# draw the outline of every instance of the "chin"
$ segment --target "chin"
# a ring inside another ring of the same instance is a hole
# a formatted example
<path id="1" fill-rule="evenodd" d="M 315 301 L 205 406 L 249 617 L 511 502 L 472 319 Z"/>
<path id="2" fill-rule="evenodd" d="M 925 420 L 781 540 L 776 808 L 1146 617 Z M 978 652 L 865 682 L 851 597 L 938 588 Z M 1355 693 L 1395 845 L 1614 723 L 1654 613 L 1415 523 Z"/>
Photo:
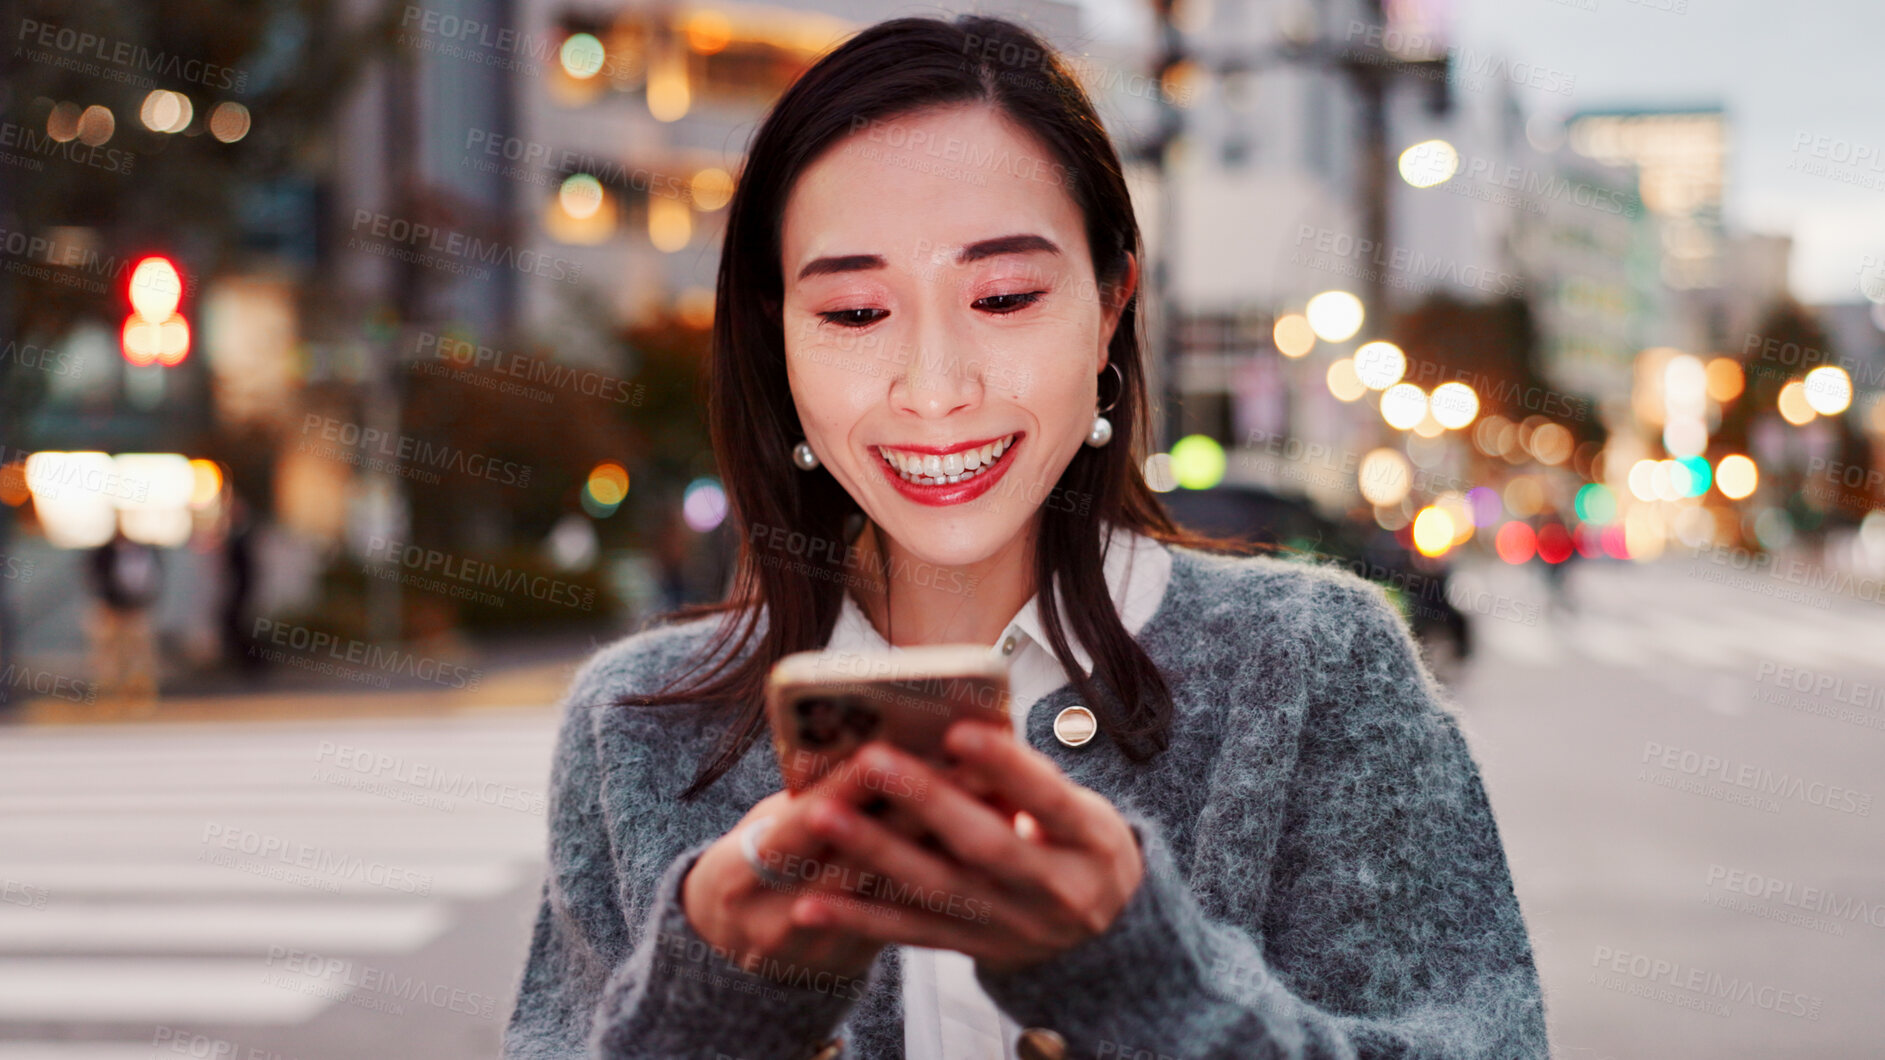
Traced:
<path id="1" fill-rule="evenodd" d="M 887 520 L 876 520 L 911 562 L 921 562 L 940 567 L 966 567 L 994 557 L 1011 544 L 1025 528 L 1034 511 L 1031 507 L 1024 511 L 1015 503 L 1016 497 L 990 498 L 984 506 L 972 504 L 964 507 L 983 509 L 951 512 L 923 511 L 901 512 Z"/>

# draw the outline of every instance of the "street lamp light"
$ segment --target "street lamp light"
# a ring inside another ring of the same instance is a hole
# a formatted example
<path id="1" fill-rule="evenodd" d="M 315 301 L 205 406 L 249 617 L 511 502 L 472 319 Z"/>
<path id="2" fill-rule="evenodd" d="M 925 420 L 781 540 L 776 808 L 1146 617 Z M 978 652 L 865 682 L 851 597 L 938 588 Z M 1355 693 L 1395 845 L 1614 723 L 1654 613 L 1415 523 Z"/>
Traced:
<path id="1" fill-rule="evenodd" d="M 1336 290 L 1321 292 L 1309 300 L 1306 307 L 1307 320 L 1315 335 L 1325 341 L 1340 342 L 1353 337 L 1361 329 L 1365 316 L 1362 301 L 1350 292 Z"/>

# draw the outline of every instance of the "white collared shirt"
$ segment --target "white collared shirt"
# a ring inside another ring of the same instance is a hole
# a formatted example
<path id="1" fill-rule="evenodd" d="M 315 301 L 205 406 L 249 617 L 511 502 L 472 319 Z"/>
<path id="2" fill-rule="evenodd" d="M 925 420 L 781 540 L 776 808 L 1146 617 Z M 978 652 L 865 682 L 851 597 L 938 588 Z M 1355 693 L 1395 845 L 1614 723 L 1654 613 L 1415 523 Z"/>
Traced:
<path id="1" fill-rule="evenodd" d="M 1020 1028 L 994 1005 L 974 977 L 974 960 L 955 951 L 901 945 L 906 1060 L 1013 1060 Z M 1172 556 L 1162 543 L 1125 526 L 1113 525 L 1104 549 L 1104 571 L 1109 593 L 1127 632 L 1135 635 L 1158 609 L 1170 579 Z M 1042 697 L 1072 680 L 1053 652 L 1037 611 L 1038 593 L 1021 607 L 990 651 L 1009 661 L 1011 707 L 1016 738 L 1025 739 L 1028 710 Z M 892 650 L 847 592 L 827 649 L 857 651 Z M 1093 658 L 1069 627 L 1067 633 L 1072 654 L 1088 674 L 1092 672 Z M 1061 615 L 1066 615 L 1065 595 L 1055 588 Z"/>

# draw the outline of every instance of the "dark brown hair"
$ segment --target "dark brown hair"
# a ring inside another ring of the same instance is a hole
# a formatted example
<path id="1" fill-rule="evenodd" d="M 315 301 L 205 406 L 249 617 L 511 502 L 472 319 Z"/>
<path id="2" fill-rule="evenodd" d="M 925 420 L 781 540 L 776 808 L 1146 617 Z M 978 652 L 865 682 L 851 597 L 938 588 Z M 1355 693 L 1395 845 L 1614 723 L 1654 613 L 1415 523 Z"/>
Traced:
<path id="1" fill-rule="evenodd" d="M 825 647 L 844 603 L 848 545 L 863 517 L 858 504 L 828 471 L 799 471 L 789 452 L 802 433 L 787 379 L 781 309 L 783 294 L 780 232 L 786 200 L 797 176 L 827 149 L 862 126 L 942 105 L 987 104 L 1037 139 L 1057 159 L 1066 190 L 1081 210 L 1099 292 L 1117 291 L 1132 257 L 1142 257 L 1140 236 L 1119 158 L 1087 96 L 1057 55 L 1029 31 L 1005 20 L 966 15 L 953 20 L 898 17 L 866 28 L 820 59 L 786 90 L 756 132 L 730 205 L 719 265 L 708 386 L 709 431 L 730 499 L 730 520 L 739 538 L 738 557 L 726 600 L 671 611 L 662 618 L 678 622 L 720 613 L 719 629 L 686 670 L 654 694 L 625 697 L 618 707 L 713 704 L 727 735 L 679 797 L 692 798 L 732 767 L 765 729 L 763 687 L 772 665 L 787 653 Z M 1116 435 L 1107 447 L 1081 447 L 1041 506 L 1033 572 L 1039 615 L 1052 649 L 1106 733 L 1132 760 L 1144 761 L 1167 745 L 1172 698 L 1160 671 L 1122 626 L 1104 579 L 1101 530 L 1119 524 L 1166 542 L 1218 551 L 1243 551 L 1236 542 L 1193 534 L 1174 524 L 1142 476 L 1149 426 L 1136 290 L 1125 304 L 1107 352 L 1122 384 L 1110 411 Z M 1076 663 L 1069 646 L 1069 627 L 1095 661 L 1091 677 Z M 782 532 L 799 545 L 767 555 L 760 550 Z M 1047 586 L 1057 584 L 1068 606 L 1063 616 Z M 687 674 L 700 674 L 693 684 L 675 688 Z"/>

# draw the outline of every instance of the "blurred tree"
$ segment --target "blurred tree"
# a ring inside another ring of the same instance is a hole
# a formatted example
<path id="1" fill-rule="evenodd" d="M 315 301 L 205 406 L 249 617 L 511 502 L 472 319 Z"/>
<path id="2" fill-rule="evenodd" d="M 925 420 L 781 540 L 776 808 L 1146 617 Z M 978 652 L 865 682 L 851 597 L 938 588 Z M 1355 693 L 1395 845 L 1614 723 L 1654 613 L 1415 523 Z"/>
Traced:
<path id="1" fill-rule="evenodd" d="M 390 38 L 402 6 L 397 0 L 379 0 L 365 8 L 338 0 L 7 0 L 0 8 L 10 44 L 0 55 L 0 128 L 10 149 L 0 153 L 0 342 L 58 349 L 77 323 L 96 320 L 114 336 L 123 317 L 126 275 L 138 255 L 158 248 L 177 259 L 187 275 L 186 305 L 192 305 L 199 283 L 240 253 L 244 195 L 306 162 L 300 155 L 332 122 L 344 87 Z M 48 374 L 13 355 L 0 355 L 0 467 L 39 444 L 34 418 L 48 391 Z M 180 134 L 154 131 L 140 118 L 148 95 L 160 88 L 189 98 L 193 119 Z M 207 131 L 215 105 L 240 102 L 251 118 L 247 134 L 227 144 Z M 12 644 L 6 582 L 0 579 L 0 669 L 8 665 Z M 193 357 L 172 372 L 183 387 L 203 391 L 203 359 Z M 0 504 L 0 556 L 11 548 L 15 510 Z M 206 424 L 179 424 L 179 444 Z"/>
<path id="2" fill-rule="evenodd" d="M 1882 499 L 1869 485 L 1874 464 L 1872 448 L 1861 430 L 1853 426 L 1850 414 L 1816 418 L 1802 429 L 1784 423 L 1778 411 L 1778 394 L 1787 383 L 1802 379 L 1816 366 L 1839 363 L 1831 338 L 1809 309 L 1788 297 L 1769 306 L 1758 328 L 1762 352 L 1755 352 L 1743 363 L 1744 391 L 1723 408 L 1722 420 L 1711 441 L 1711 460 L 1732 452 L 1749 453 L 1756 425 L 1764 421 L 1777 422 L 1788 433 L 1805 429 L 1834 432 L 1826 467 L 1815 474 L 1804 464 L 1762 462 L 1761 473 L 1776 494 L 1782 496 L 1799 529 L 1853 525 Z"/>
<path id="3" fill-rule="evenodd" d="M 1409 359 L 1408 379 L 1429 391 L 1443 382 L 1459 380 L 1470 384 L 1479 396 L 1481 416 L 1497 413 L 1517 422 L 1538 414 L 1566 426 L 1578 443 L 1603 441 L 1604 431 L 1588 397 L 1554 388 L 1545 373 L 1535 322 L 1528 302 L 1519 296 L 1482 303 L 1470 303 L 1445 293 L 1436 293 L 1396 319 L 1391 331 Z"/>

